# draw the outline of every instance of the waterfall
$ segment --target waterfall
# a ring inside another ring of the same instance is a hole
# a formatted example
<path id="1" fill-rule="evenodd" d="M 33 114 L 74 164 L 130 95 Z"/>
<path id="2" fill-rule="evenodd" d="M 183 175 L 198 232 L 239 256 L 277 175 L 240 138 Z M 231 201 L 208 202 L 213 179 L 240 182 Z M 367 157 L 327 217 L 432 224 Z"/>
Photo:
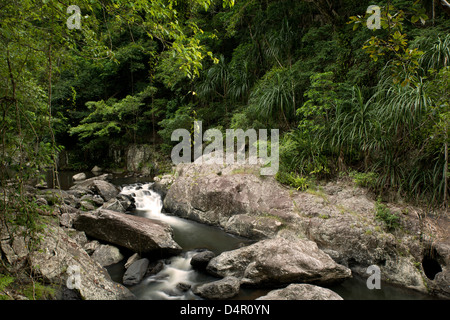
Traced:
<path id="1" fill-rule="evenodd" d="M 134 214 L 151 219 L 156 219 L 164 222 L 170 225 L 173 230 L 174 240 L 185 250 L 182 254 L 163 260 L 163 268 L 156 274 L 148 276 L 135 286 L 129 288 L 139 299 L 161 299 L 165 300 L 184 299 L 199 299 L 189 288 L 199 284 L 215 280 L 217 279 L 207 274 L 194 270 L 190 264 L 191 257 L 200 251 L 198 249 L 207 249 L 211 250 L 217 254 L 221 252 L 237 248 L 238 246 L 246 240 L 228 234 L 221 229 L 201 224 L 200 223 L 162 213 L 163 203 L 160 195 L 152 190 L 151 190 L 153 183 L 133 183 L 135 184 L 126 185 L 121 188 L 121 194 L 133 196 L 136 208 Z"/>
<path id="2" fill-rule="evenodd" d="M 161 218 L 161 212 L 163 205 L 161 198 L 159 194 L 150 189 L 153 183 L 148 183 L 144 184 L 138 183 L 137 184 L 129 185 L 123 187 L 120 194 L 130 195 L 135 199 L 136 210 L 145 212 L 144 216 L 157 219 Z"/>
<path id="3" fill-rule="evenodd" d="M 182 299 L 198 299 L 189 288 L 194 285 L 211 278 L 199 274 L 190 266 L 190 261 L 193 255 L 199 251 L 193 250 L 184 252 L 180 255 L 172 257 L 163 261 L 163 269 L 156 274 L 147 277 L 140 283 L 130 288 L 135 295 L 140 299 L 161 299 L 165 300 Z M 192 222 L 176 217 L 166 215 L 161 212 L 163 205 L 162 200 L 160 195 L 151 189 L 153 183 L 137 183 L 122 187 L 121 194 L 129 195 L 134 198 L 136 209 L 134 214 L 148 218 L 161 220 L 169 224 L 178 231 L 177 235 L 191 231 L 192 227 Z"/>

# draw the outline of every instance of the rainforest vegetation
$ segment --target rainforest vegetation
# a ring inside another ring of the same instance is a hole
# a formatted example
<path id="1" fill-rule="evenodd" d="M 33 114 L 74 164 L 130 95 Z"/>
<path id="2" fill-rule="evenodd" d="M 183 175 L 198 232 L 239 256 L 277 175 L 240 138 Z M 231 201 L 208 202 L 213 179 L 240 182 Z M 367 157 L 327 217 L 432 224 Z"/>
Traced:
<path id="1" fill-rule="evenodd" d="M 448 205 L 450 192 L 448 156 L 450 125 L 450 7 L 446 0 L 380 0 L 375 3 L 380 9 L 380 29 L 369 28 L 367 22 L 372 15 L 367 9 L 374 2 L 365 0 L 155 0 L 3 0 L 0 5 L 0 173 L 2 191 L 7 186 L 23 193 L 26 182 L 40 174 L 42 169 L 51 166 L 56 169 L 58 154 L 68 152 L 72 169 L 120 166 L 112 162 L 109 151 L 125 149 L 132 144 L 153 144 L 162 157 L 169 157 L 172 148 L 171 133 L 178 128 L 192 129 L 194 121 L 203 121 L 203 128 L 280 129 L 280 168 L 276 178 L 282 183 L 302 189 L 318 181 L 346 175 L 377 194 L 394 193 L 412 202 L 439 207 Z M 31 205 L 18 195 L 15 207 L 2 200 L 3 211 L 18 210 L 29 213 Z M 67 9 L 72 5 L 78 6 L 80 13 Z"/>

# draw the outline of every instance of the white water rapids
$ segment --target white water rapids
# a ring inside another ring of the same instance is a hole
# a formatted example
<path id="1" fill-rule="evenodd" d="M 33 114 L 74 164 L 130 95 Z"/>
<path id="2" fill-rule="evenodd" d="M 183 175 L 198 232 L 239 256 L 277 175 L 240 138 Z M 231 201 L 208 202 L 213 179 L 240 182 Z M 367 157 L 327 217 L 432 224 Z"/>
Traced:
<path id="1" fill-rule="evenodd" d="M 191 267 L 190 262 L 193 255 L 198 253 L 198 249 L 206 248 L 216 253 L 237 248 L 241 242 L 246 240 L 228 234 L 217 228 L 162 213 L 163 203 L 159 194 L 151 190 L 152 183 L 142 184 L 138 183 L 122 187 L 121 193 L 132 196 L 135 200 L 136 209 L 134 214 L 148 218 L 162 221 L 168 223 L 172 228 L 174 232 L 174 240 L 185 250 L 182 254 L 164 260 L 164 265 L 162 270 L 156 274 L 146 277 L 138 284 L 129 289 L 140 299 L 147 300 L 160 299 L 158 300 L 191 299 L 199 299 L 188 288 L 198 284 L 216 280 L 212 276 L 198 272 Z"/>

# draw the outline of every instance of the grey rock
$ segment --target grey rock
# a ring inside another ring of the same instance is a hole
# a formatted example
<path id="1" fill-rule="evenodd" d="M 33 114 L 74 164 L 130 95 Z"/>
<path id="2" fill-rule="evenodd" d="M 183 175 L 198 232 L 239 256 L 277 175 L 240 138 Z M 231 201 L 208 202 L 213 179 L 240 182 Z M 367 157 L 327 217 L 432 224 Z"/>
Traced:
<path id="1" fill-rule="evenodd" d="M 108 201 L 118 195 L 119 191 L 117 187 L 110 183 L 106 181 L 100 180 L 94 180 L 90 188 L 93 189 L 94 193 L 98 194 L 99 195 L 106 201 Z"/>
<path id="2" fill-rule="evenodd" d="M 124 258 L 119 249 L 116 247 L 109 245 L 101 245 L 92 253 L 91 257 L 96 261 L 103 267 L 111 265 L 120 262 Z"/>
<path id="3" fill-rule="evenodd" d="M 192 256 L 190 263 L 192 267 L 198 270 L 206 270 L 206 268 L 210 260 L 216 256 L 214 252 L 207 250 L 200 252 Z"/>
<path id="4" fill-rule="evenodd" d="M 323 288 L 318 286 L 307 284 L 291 284 L 285 288 L 271 291 L 265 295 L 258 298 L 255 300 L 343 300 L 343 298 L 336 293 L 329 289 Z"/>
<path id="5" fill-rule="evenodd" d="M 141 144 L 143 145 L 139 145 L 133 144 L 135 145 L 130 145 L 127 151 L 126 158 L 127 166 L 127 170 L 131 172 L 139 172 L 145 175 L 151 174 L 153 165 L 149 166 L 147 164 L 154 162 L 152 156 L 155 152 L 153 147 L 149 145 Z"/>
<path id="6" fill-rule="evenodd" d="M 84 200 L 80 202 L 80 209 L 84 211 L 88 211 L 95 210 L 96 208 L 96 206 L 90 201 L 89 201 Z"/>
<path id="7" fill-rule="evenodd" d="M 123 282 L 125 285 L 129 285 L 129 286 L 137 284 L 142 280 L 147 270 L 149 264 L 149 260 L 145 258 L 143 258 L 132 263 L 128 268 L 125 273 L 123 277 Z"/>
<path id="8" fill-rule="evenodd" d="M 118 212 L 125 213 L 126 211 L 126 210 L 118 199 L 114 198 L 115 199 L 110 199 L 110 200 L 106 202 L 102 205 L 102 209 L 110 210 Z"/>
<path id="9" fill-rule="evenodd" d="M 72 179 L 75 181 L 78 181 L 85 180 L 87 177 L 85 173 L 80 173 L 73 175 Z"/>
<path id="10" fill-rule="evenodd" d="M 11 228 L 11 225 L 9 228 L 5 228 L 3 224 L 0 227 L 0 250 L 4 255 L 4 257 L 8 263 L 12 266 L 14 271 L 19 270 L 25 266 L 27 258 L 29 254 L 28 246 L 27 243 L 31 240 L 26 234 L 26 229 L 22 226 L 14 226 L 15 229 Z M 14 232 L 9 231 L 14 229 Z"/>
<path id="11" fill-rule="evenodd" d="M 162 271 L 164 267 L 164 262 L 161 260 L 157 260 L 159 261 L 151 261 L 149 264 L 146 274 L 146 276 L 156 275 L 157 274 L 161 271 Z"/>
<path id="12" fill-rule="evenodd" d="M 135 253 L 127 259 L 127 261 L 124 266 L 127 270 L 129 266 L 136 261 L 142 258 L 140 256 L 138 253 Z"/>
<path id="13" fill-rule="evenodd" d="M 83 249 L 90 255 L 92 255 L 95 251 L 100 245 L 99 241 L 95 240 L 91 240 L 93 241 L 88 242 L 83 245 Z"/>
<path id="14" fill-rule="evenodd" d="M 84 232 L 75 230 L 76 229 L 68 228 L 68 233 L 70 237 L 74 240 L 82 247 L 88 243 L 88 240 L 86 235 Z"/>
<path id="15" fill-rule="evenodd" d="M 48 205 L 48 203 L 46 199 L 44 198 L 39 198 L 37 199 L 36 199 L 35 203 L 40 206 L 44 206 Z"/>
<path id="16" fill-rule="evenodd" d="M 306 240 L 289 240 L 279 237 L 274 239 L 262 240 L 249 246 L 230 251 L 224 252 L 210 261 L 206 270 L 214 275 L 222 277 L 231 276 L 241 278 L 241 283 L 256 286 L 277 286 L 288 283 L 299 282 L 322 284 L 329 284 L 338 283 L 351 277 L 351 270 L 334 262 L 329 256 L 319 249 L 314 242 Z"/>
<path id="17" fill-rule="evenodd" d="M 99 240 L 127 248 L 135 252 L 142 253 L 148 253 L 155 252 L 168 255 L 181 253 L 181 248 L 172 238 L 173 232 L 171 227 L 166 223 L 137 216 L 129 215 L 109 210 L 98 209 L 91 212 L 78 214 L 74 223 L 74 227 L 78 230 L 84 231 L 87 235 Z"/>
<path id="18" fill-rule="evenodd" d="M 60 225 L 62 226 L 71 228 L 73 225 L 73 221 L 75 217 L 75 215 L 70 213 L 62 213 L 60 217 Z"/>
<path id="19" fill-rule="evenodd" d="M 88 194 L 92 194 L 101 196 L 104 201 L 108 201 L 118 195 L 119 191 L 117 187 L 105 180 L 109 178 L 110 175 L 106 174 L 101 176 L 87 179 L 76 184 L 70 188 L 72 194 L 76 194 L 76 196 L 81 197 L 84 193 L 84 195 Z"/>
<path id="20" fill-rule="evenodd" d="M 44 189 L 38 191 L 38 196 L 41 198 L 46 200 L 48 205 L 52 206 L 53 205 L 61 204 L 61 205 L 65 203 L 66 204 L 73 206 L 78 202 L 78 199 L 66 191 L 65 190 L 55 189 Z"/>
<path id="21" fill-rule="evenodd" d="M 45 231 L 41 234 L 41 241 L 35 251 L 31 252 L 27 258 L 36 275 L 40 277 L 45 281 L 57 284 L 66 283 L 69 277 L 74 275 L 67 273 L 68 267 L 77 267 L 80 271 L 80 287 L 77 289 L 84 300 L 120 300 L 133 298 L 134 296 L 126 287 L 112 281 L 107 272 L 84 251 L 81 246 L 67 235 L 65 231 L 58 227 L 48 226 Z"/>
<path id="22" fill-rule="evenodd" d="M 239 293 L 240 285 L 240 280 L 237 278 L 232 276 L 228 276 L 220 280 L 219 280 L 196 286 L 193 290 L 193 293 L 203 298 L 208 299 L 227 299 L 231 298 L 235 296 Z"/>
<path id="23" fill-rule="evenodd" d="M 191 284 L 181 282 L 176 285 L 176 287 L 177 289 L 183 292 L 187 292 L 191 287 Z"/>
<path id="24" fill-rule="evenodd" d="M 94 166 L 91 170 L 91 172 L 96 173 L 98 173 L 102 171 L 102 170 L 103 169 L 98 166 Z"/>

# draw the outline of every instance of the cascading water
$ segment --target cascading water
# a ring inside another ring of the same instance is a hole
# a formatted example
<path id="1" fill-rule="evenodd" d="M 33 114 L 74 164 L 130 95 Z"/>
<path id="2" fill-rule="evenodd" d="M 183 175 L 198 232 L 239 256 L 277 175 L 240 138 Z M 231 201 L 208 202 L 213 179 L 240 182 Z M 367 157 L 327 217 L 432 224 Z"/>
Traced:
<path id="1" fill-rule="evenodd" d="M 226 233 L 220 229 L 198 223 L 177 217 L 167 215 L 161 212 L 163 205 L 160 195 L 152 190 L 151 191 L 152 183 L 141 184 L 141 183 L 123 186 L 121 192 L 123 194 L 132 196 L 135 201 L 136 210 L 132 213 L 151 219 L 156 219 L 168 223 L 172 227 L 174 235 L 174 240 L 185 250 L 182 254 L 163 261 L 163 268 L 156 274 L 146 277 L 138 284 L 129 288 L 138 298 L 147 300 L 152 299 L 166 300 L 183 299 L 199 299 L 199 297 L 194 295 L 189 288 L 198 284 L 216 280 L 213 276 L 195 271 L 190 264 L 190 260 L 194 254 L 198 253 L 198 249 L 208 249 L 218 254 L 223 251 L 235 249 L 247 240 Z"/>
<path id="2" fill-rule="evenodd" d="M 160 195 L 150 189 L 153 183 L 148 183 L 146 184 L 137 184 L 125 186 L 121 189 L 121 194 L 130 195 L 134 198 L 135 202 L 136 210 L 142 211 L 146 213 L 149 218 L 160 218 L 160 216 L 163 205 Z"/>

